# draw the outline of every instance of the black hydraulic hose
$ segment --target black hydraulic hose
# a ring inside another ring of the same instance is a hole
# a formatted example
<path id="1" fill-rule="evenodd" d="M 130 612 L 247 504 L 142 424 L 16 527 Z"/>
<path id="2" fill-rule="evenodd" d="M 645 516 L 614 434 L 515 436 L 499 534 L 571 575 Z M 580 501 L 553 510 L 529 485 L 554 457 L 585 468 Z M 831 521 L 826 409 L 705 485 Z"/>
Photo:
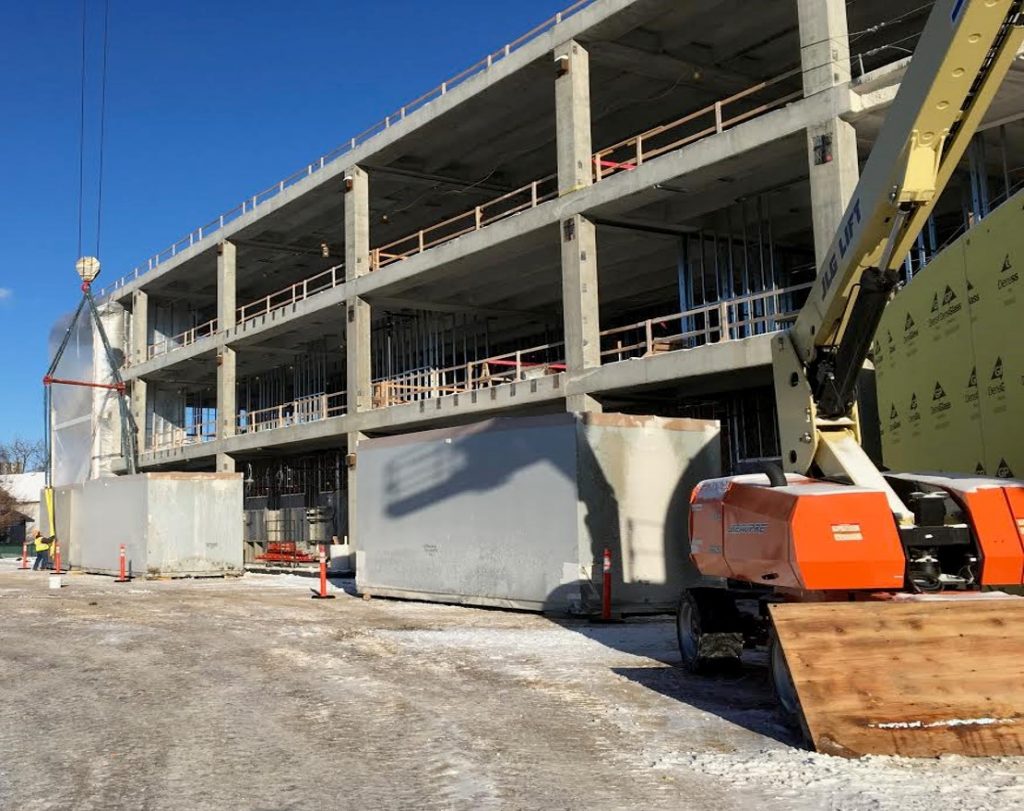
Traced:
<path id="1" fill-rule="evenodd" d="M 768 476 L 770 487 L 780 487 L 788 485 L 788 481 L 780 465 L 770 462 L 765 462 L 760 464 L 760 470 Z"/>

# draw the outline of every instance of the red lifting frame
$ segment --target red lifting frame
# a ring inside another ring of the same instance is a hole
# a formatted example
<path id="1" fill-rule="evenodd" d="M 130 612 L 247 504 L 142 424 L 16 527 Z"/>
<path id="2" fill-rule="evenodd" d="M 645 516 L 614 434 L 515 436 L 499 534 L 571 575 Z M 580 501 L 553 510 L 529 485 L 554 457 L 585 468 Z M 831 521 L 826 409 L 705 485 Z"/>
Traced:
<path id="1" fill-rule="evenodd" d="M 55 384 L 95 388 L 117 391 L 123 394 L 126 389 L 124 382 L 119 383 L 109 384 L 55 378 L 50 376 L 44 376 L 43 383 L 47 386 Z"/>

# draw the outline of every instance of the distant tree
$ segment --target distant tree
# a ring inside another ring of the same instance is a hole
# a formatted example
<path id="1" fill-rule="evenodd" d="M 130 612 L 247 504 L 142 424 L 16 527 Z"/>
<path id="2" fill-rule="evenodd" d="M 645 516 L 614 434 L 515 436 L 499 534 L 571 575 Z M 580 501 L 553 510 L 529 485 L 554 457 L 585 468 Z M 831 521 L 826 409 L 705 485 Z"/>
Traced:
<path id="1" fill-rule="evenodd" d="M 16 506 L 14 498 L 6 489 L 0 486 L 0 538 L 5 542 L 12 526 L 21 522 L 23 519 L 22 515 L 16 511 Z"/>
<path id="2" fill-rule="evenodd" d="M 7 473 L 22 473 L 42 470 L 45 463 L 45 443 L 41 440 L 30 440 L 15 436 L 10 442 L 0 443 L 0 472 Z"/>

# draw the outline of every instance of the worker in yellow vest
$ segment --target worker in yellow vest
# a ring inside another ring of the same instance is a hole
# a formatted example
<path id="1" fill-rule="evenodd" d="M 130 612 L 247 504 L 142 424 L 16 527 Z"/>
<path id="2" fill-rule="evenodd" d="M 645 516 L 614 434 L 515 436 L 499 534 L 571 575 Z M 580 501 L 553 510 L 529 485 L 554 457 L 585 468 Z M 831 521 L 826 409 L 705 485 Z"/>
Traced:
<path id="1" fill-rule="evenodd" d="M 37 528 L 33 534 L 34 549 L 36 557 L 32 567 L 33 570 L 42 570 L 48 568 L 49 562 L 50 541 L 42 535 L 41 531 Z"/>

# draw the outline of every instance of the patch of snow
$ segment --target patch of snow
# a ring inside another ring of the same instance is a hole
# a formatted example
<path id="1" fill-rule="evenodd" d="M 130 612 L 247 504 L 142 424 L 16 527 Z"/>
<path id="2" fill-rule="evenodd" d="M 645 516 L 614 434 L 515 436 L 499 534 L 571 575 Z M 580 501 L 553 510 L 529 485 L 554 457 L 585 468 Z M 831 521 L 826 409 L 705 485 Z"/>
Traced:
<path id="1" fill-rule="evenodd" d="M 878 723 L 870 723 L 869 727 L 881 729 L 923 729 L 947 727 L 976 726 L 997 724 L 1020 723 L 1024 718 L 1019 717 L 1010 718 L 986 718 L 941 720 L 927 723 L 920 721 L 902 721 Z"/>
<path id="2" fill-rule="evenodd" d="M 970 758 L 953 755 L 932 759 L 914 759 L 885 756 L 868 756 L 858 759 L 848 759 L 787 748 L 763 748 L 755 752 L 735 753 L 692 753 L 651 763 L 654 768 L 669 769 L 683 767 L 719 778 L 737 787 L 757 786 L 765 798 L 786 800 L 793 807 L 850 811 L 884 810 L 901 811 L 932 811 L 941 804 L 942 809 L 1018 809 L 1024 806 L 1024 758 Z"/>
<path id="3" fill-rule="evenodd" d="M 968 600 L 985 600 L 989 601 L 996 600 L 1018 600 L 1023 598 L 1019 595 L 1015 595 L 1002 591 L 990 591 L 986 592 L 976 591 L 961 592 L 947 591 L 949 592 L 928 593 L 918 594 L 902 592 L 893 595 L 892 602 L 906 603 L 911 602 L 950 602 Z"/>
<path id="4" fill-rule="evenodd" d="M 319 589 L 319 579 L 315 577 L 305 576 L 294 574 L 268 574 L 247 572 L 237 581 L 244 586 L 262 588 L 300 590 Z M 341 578 L 329 578 L 328 583 L 328 591 L 338 596 L 344 596 L 346 592 L 346 587 L 353 581 Z"/>

